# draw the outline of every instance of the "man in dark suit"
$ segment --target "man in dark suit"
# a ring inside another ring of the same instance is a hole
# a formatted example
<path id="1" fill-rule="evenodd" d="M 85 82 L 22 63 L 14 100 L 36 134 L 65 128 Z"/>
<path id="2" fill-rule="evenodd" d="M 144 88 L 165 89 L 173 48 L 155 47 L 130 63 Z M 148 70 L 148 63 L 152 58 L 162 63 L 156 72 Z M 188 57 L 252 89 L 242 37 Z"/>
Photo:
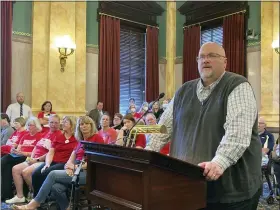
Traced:
<path id="1" fill-rule="evenodd" d="M 88 115 L 89 117 L 93 119 L 94 122 L 96 123 L 96 127 L 99 128 L 100 126 L 100 121 L 103 114 L 103 102 L 97 102 L 96 108 L 90 111 Z"/>

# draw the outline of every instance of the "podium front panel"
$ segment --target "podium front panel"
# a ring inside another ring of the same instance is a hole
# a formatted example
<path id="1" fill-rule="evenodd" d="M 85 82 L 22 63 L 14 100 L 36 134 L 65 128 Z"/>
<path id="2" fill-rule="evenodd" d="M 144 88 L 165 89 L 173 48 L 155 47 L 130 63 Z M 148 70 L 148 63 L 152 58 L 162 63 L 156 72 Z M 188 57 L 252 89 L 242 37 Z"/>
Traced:
<path id="1" fill-rule="evenodd" d="M 195 210 L 204 208 L 206 205 L 206 181 L 202 174 L 203 170 L 200 168 L 191 164 L 153 152 L 110 145 L 101 145 L 86 143 L 86 153 L 88 157 L 87 180 L 87 197 L 95 203 L 103 205 L 115 210 L 129 210 L 133 209 L 140 210 L 165 210 L 178 209 Z"/>

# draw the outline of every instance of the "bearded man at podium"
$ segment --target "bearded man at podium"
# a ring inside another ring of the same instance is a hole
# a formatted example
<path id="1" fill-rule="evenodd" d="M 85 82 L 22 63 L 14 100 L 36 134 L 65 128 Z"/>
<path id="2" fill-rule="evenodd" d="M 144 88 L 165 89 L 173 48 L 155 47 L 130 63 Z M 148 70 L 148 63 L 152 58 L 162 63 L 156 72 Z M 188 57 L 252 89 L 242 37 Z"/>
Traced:
<path id="1" fill-rule="evenodd" d="M 170 156 L 190 163 L 197 164 L 204 169 L 204 175 L 207 180 L 207 205 L 206 209 L 241 210 L 249 210 L 257 209 L 258 202 L 261 192 L 262 181 L 261 166 L 261 144 L 258 138 L 257 106 L 253 91 L 251 86 L 245 77 L 226 71 L 227 60 L 224 49 L 216 43 L 208 43 L 201 46 L 197 59 L 198 67 L 201 78 L 186 82 L 176 93 L 174 97 L 160 119 L 159 124 L 167 126 L 168 134 L 152 135 L 151 140 L 145 149 L 149 150 L 158 151 L 167 143 L 168 139 L 172 139 L 170 150 Z"/>

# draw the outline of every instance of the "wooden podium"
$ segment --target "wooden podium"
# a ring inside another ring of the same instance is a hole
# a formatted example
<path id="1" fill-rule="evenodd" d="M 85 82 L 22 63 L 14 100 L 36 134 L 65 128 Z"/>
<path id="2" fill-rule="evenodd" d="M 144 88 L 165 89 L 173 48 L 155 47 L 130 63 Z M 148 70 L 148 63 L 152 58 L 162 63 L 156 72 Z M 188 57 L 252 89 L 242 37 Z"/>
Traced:
<path id="1" fill-rule="evenodd" d="M 133 209 L 138 210 L 196 210 L 206 207 L 206 182 L 203 174 L 203 170 L 199 167 L 183 161 L 160 154 L 155 152 L 131 148 L 123 147 L 115 145 L 104 145 L 83 141 L 88 159 L 86 187 L 87 198 L 94 204 L 99 204 L 110 208 L 113 210 L 129 210 Z"/>

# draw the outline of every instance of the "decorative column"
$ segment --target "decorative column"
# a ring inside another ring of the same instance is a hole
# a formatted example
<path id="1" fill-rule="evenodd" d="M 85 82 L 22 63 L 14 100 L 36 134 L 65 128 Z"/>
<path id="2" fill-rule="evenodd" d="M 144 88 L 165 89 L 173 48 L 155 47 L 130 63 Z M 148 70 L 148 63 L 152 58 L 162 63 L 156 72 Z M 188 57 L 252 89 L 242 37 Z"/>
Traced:
<path id="1" fill-rule="evenodd" d="M 85 113 L 86 58 L 86 2 L 39 2 L 33 2 L 33 37 L 32 60 L 32 110 L 34 114 L 40 111 L 42 103 L 46 100 L 50 100 L 53 105 L 53 110 L 60 115 L 84 115 Z M 76 45 L 76 51 L 66 59 L 65 71 L 61 73 L 61 69 L 58 48 L 54 46 L 56 38 L 68 34 Z"/>
<path id="2" fill-rule="evenodd" d="M 279 127 L 279 55 L 273 50 L 271 45 L 273 41 L 279 39 L 279 2 L 261 2 L 261 106 L 260 115 L 266 119 L 268 127 Z"/>
<path id="3" fill-rule="evenodd" d="M 167 14 L 166 21 L 166 58 L 167 62 L 166 67 L 166 97 L 171 99 L 174 95 L 175 91 L 175 69 L 176 49 L 176 0 L 166 1 Z"/>

